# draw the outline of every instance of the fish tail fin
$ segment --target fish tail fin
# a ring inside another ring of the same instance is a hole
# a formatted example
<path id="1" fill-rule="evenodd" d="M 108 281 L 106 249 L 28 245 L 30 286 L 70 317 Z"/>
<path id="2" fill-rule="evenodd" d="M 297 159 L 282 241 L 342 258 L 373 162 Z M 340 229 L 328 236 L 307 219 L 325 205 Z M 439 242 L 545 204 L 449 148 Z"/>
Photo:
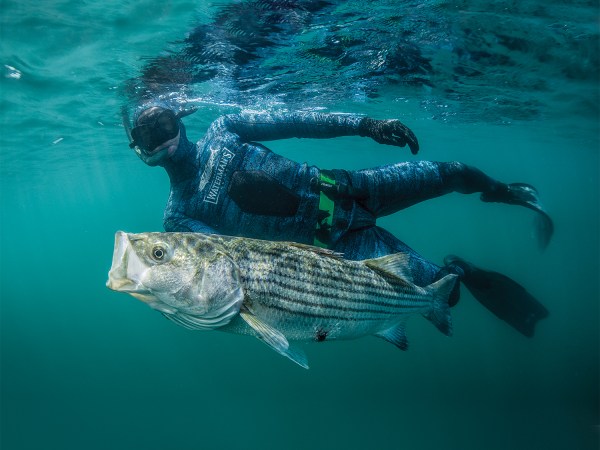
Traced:
<path id="1" fill-rule="evenodd" d="M 448 336 L 452 335 L 452 321 L 450 312 L 449 299 L 452 292 L 458 279 L 456 275 L 451 274 L 445 276 L 439 280 L 429 285 L 425 289 L 427 290 L 432 294 L 433 298 L 430 311 L 424 316 L 429 320 L 443 333 Z"/>

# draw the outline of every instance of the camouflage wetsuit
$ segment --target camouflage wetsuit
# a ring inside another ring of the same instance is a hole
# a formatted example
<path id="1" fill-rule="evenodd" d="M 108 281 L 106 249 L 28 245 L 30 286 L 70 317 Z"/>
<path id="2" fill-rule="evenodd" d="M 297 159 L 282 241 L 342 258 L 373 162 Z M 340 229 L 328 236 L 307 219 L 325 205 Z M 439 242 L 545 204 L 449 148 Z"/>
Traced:
<path id="1" fill-rule="evenodd" d="M 460 163 L 404 162 L 372 169 L 353 171 L 338 170 L 322 171 L 317 167 L 295 162 L 273 152 L 257 142 L 290 138 L 328 138 L 359 135 L 360 116 L 313 113 L 293 113 L 289 114 L 244 114 L 223 116 L 212 123 L 203 139 L 195 145 L 187 139 L 184 126 L 180 125 L 181 137 L 177 151 L 163 164 L 170 177 L 171 191 L 164 217 L 164 230 L 215 233 L 273 240 L 289 240 L 313 245 L 317 229 L 329 248 L 342 253 L 349 259 L 367 259 L 401 251 L 410 253 L 413 276 L 418 285 L 427 285 L 447 273 L 447 269 L 428 262 L 390 233 L 376 225 L 376 219 L 421 201 L 455 191 L 467 193 L 491 190 L 502 184 L 488 177 L 478 170 Z M 333 215 L 330 226 L 326 223 L 327 212 L 319 209 L 322 190 L 334 201 Z M 326 179 L 335 181 L 335 186 L 323 181 L 322 172 L 327 175 Z"/>

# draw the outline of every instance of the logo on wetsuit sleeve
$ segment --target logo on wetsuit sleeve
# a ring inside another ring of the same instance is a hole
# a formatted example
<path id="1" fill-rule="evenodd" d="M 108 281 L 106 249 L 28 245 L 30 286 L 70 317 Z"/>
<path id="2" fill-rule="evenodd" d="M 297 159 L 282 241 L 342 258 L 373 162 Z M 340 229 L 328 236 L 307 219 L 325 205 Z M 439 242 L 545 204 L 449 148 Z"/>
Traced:
<path id="1" fill-rule="evenodd" d="M 219 197 L 219 191 L 224 181 L 226 168 L 235 155 L 227 149 L 224 149 L 219 158 L 215 168 L 212 154 L 204 173 L 210 173 L 211 177 L 209 188 L 205 196 L 204 201 L 210 203 L 217 204 Z M 201 190 L 205 186 L 200 186 Z"/>

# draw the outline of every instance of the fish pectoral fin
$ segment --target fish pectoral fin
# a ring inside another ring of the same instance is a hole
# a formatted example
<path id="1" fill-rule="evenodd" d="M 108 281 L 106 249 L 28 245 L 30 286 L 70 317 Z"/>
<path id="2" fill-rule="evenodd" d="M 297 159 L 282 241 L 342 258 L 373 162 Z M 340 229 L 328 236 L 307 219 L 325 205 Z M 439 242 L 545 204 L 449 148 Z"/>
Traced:
<path id="1" fill-rule="evenodd" d="M 244 310 L 240 311 L 240 315 L 245 322 L 258 334 L 259 339 L 268 345 L 277 352 L 293 361 L 305 369 L 309 368 L 306 355 L 302 350 L 291 346 L 285 336 L 279 331 L 262 321 L 250 312 L 250 311 Z"/>
<path id="2" fill-rule="evenodd" d="M 394 254 L 385 256 L 378 258 L 365 260 L 364 264 L 371 269 L 384 275 L 390 276 L 401 282 L 408 284 L 413 284 L 413 279 L 410 273 L 408 264 L 411 256 L 407 253 L 396 253 Z"/>
<path id="3" fill-rule="evenodd" d="M 398 324 L 384 331 L 375 334 L 375 336 L 379 337 L 393 344 L 399 348 L 404 351 L 408 349 L 408 343 L 405 331 L 405 327 L 404 323 L 398 323 Z"/>

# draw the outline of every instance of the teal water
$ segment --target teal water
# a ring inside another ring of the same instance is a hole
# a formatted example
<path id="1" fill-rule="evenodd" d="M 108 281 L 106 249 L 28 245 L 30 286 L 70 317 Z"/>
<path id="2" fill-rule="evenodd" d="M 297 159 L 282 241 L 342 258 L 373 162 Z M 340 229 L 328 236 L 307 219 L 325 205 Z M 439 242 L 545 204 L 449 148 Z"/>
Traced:
<path id="1" fill-rule="evenodd" d="M 599 437 L 599 303 L 600 297 L 598 63 L 598 7 L 594 2 L 554 3 L 552 7 L 536 2 L 479 4 L 475 2 L 423 3 L 450 12 L 448 17 L 475 29 L 495 24 L 531 44 L 503 51 L 519 63 L 496 69 L 489 57 L 482 64 L 484 74 L 453 86 L 460 95 L 448 96 L 435 87 L 382 83 L 376 97 L 318 96 L 318 106 L 334 111 L 361 112 L 378 118 L 399 117 L 420 136 L 420 155 L 357 138 L 275 141 L 268 147 L 289 157 L 324 167 L 361 168 L 408 159 L 457 160 L 474 165 L 500 180 L 529 182 L 538 188 L 557 229 L 548 250 L 540 252 L 532 235 L 532 214 L 521 208 L 479 202 L 476 196 L 451 195 L 410 208 L 379 222 L 435 263 L 451 252 L 516 279 L 551 310 L 533 339 L 524 338 L 484 310 L 465 290 L 453 312 L 455 335 L 447 339 L 421 317 L 408 322 L 409 351 L 402 352 L 378 339 L 304 345 L 312 368 L 306 372 L 250 337 L 184 330 L 132 298 L 105 289 L 116 229 L 134 232 L 162 230 L 162 211 L 168 195 L 168 179 L 161 169 L 148 168 L 129 150 L 119 116 L 125 80 L 136 77 L 150 58 L 162 54 L 199 22 L 208 23 L 225 3 L 181 1 L 97 2 L 16 2 L 3 0 L 0 5 L 0 249 L 1 449 L 317 449 L 326 448 L 355 449 L 596 449 Z M 186 120 L 189 135 L 197 139 L 217 115 L 247 107 L 257 96 L 219 98 L 222 79 L 202 84 L 204 108 Z M 433 78 L 441 86 L 451 70 L 439 56 Z M 294 62 L 287 42 L 281 53 L 268 56 Z M 381 3 L 368 2 L 376 17 Z M 323 77 L 323 90 L 331 89 L 331 80 Z M 432 35 L 423 33 L 418 38 L 431 43 Z"/>

